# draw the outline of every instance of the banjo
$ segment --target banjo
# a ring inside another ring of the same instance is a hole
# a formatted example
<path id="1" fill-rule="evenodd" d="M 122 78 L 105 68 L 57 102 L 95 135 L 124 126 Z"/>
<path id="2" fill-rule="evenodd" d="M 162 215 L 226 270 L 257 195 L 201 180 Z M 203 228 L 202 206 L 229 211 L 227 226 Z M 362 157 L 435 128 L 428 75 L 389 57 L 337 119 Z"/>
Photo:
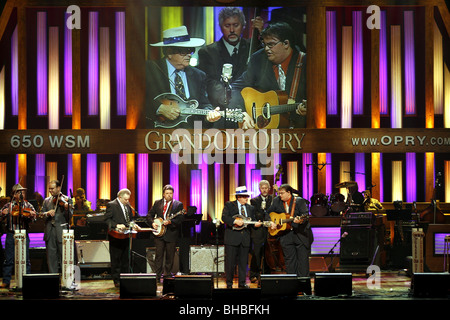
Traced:
<path id="1" fill-rule="evenodd" d="M 182 210 L 176 213 L 171 215 L 170 217 L 165 220 L 164 219 L 159 217 L 154 219 L 153 223 L 157 225 L 156 226 L 152 231 L 154 235 L 158 237 L 162 237 L 165 233 L 167 228 L 164 224 L 164 221 L 169 221 L 176 217 L 177 216 L 185 213 L 186 211 L 187 210 L 183 209 Z"/>

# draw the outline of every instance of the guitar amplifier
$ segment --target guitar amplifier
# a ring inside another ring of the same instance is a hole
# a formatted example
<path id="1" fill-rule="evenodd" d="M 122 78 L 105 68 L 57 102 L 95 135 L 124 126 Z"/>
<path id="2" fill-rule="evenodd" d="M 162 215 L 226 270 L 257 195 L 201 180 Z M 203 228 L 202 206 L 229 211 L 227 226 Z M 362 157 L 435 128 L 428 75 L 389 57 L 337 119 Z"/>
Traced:
<path id="1" fill-rule="evenodd" d="M 369 226 L 373 226 L 375 223 L 375 215 L 371 212 L 356 212 L 354 213 L 348 213 L 342 218 L 341 222 L 341 226 L 344 227 L 344 226 L 349 227 Z"/>
<path id="2" fill-rule="evenodd" d="M 218 272 L 223 274 L 224 270 L 225 250 L 223 245 L 218 247 L 216 246 L 190 246 L 190 257 L 189 255 L 190 271 L 192 273 L 213 273 L 217 272 L 217 261 L 218 263 Z M 218 258 L 217 260 L 217 249 L 218 251 Z"/>
<path id="3" fill-rule="evenodd" d="M 80 241 L 75 241 L 78 261 L 80 268 L 106 268 L 110 267 L 109 241 L 103 240 L 78 240 Z"/>

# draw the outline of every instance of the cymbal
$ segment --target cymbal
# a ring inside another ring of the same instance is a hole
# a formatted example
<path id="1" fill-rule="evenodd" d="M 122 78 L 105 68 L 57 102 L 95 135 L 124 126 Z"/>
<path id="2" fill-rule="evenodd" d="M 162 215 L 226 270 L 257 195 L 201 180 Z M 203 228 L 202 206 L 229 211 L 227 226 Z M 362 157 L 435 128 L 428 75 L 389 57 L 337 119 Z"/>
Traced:
<path id="1" fill-rule="evenodd" d="M 345 188 L 352 187 L 357 185 L 357 182 L 355 181 L 345 181 L 347 182 L 342 182 L 335 185 L 335 188 Z"/>

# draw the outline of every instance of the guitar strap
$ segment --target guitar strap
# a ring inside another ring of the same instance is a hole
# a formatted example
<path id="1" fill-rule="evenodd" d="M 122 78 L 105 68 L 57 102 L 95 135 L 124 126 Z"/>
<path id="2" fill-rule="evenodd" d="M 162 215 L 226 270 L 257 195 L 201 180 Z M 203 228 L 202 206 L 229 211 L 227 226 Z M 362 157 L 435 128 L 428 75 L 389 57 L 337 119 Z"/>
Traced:
<path id="1" fill-rule="evenodd" d="M 296 199 L 293 195 L 292 197 L 294 202 L 293 203 L 291 211 L 290 217 L 293 217 L 294 212 L 296 203 Z"/>
<path id="2" fill-rule="evenodd" d="M 289 100 L 293 100 L 292 103 L 295 102 L 296 97 L 302 69 L 302 61 L 305 54 L 304 53 L 300 51 L 297 60 L 295 67 L 295 71 L 293 79 L 289 96 Z"/>

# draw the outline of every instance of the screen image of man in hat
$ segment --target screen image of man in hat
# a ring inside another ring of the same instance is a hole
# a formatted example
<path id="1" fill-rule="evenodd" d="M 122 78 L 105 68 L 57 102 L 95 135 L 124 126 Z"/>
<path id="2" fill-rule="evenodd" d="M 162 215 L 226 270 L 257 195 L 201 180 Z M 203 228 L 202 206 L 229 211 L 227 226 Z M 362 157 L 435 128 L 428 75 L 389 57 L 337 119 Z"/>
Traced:
<path id="1" fill-rule="evenodd" d="M 219 108 L 215 108 L 211 105 L 206 93 L 206 73 L 190 65 L 191 56 L 196 49 L 204 45 L 205 40 L 189 36 L 186 26 L 181 26 L 163 31 L 163 41 L 149 45 L 161 48 L 163 56 L 160 60 L 151 60 L 146 62 L 146 101 L 145 106 L 146 128 L 194 128 L 194 121 L 201 121 L 203 127 L 210 127 L 212 123 L 220 119 Z"/>
<path id="2" fill-rule="evenodd" d="M 17 184 L 12 187 L 11 201 L 5 204 L 1 209 L 1 216 L 2 222 L 6 221 L 5 257 L 3 265 L 3 279 L 1 287 L 4 288 L 10 288 L 12 273 L 14 269 L 15 242 L 14 238 L 15 230 L 28 230 L 30 224 L 36 219 L 36 212 L 32 204 L 25 199 L 27 189 L 18 184 Z M 26 272 L 31 274 L 31 263 L 29 251 L 30 241 L 29 236 L 27 231 L 26 238 Z"/>

